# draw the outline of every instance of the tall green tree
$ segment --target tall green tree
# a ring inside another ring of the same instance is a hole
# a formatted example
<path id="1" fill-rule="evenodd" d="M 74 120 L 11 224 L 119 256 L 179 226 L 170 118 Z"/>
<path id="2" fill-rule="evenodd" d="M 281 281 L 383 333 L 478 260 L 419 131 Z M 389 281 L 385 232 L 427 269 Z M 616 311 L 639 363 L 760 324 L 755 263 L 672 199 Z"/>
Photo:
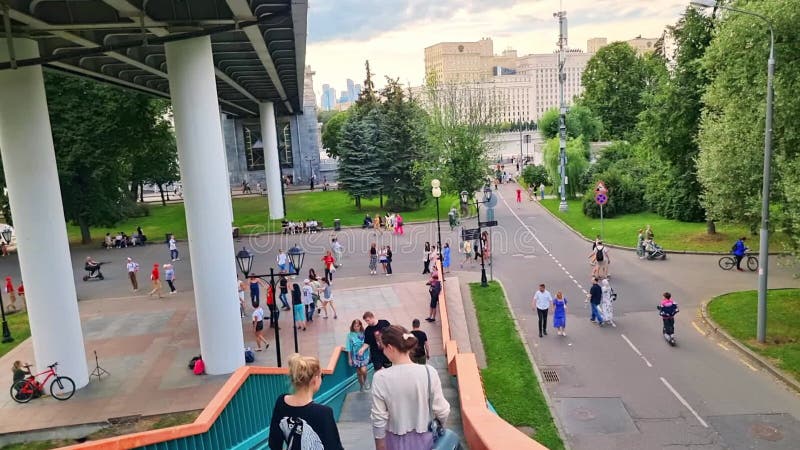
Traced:
<path id="1" fill-rule="evenodd" d="M 342 128 L 350 116 L 348 110 L 345 111 L 337 112 L 323 125 L 322 132 L 322 140 L 323 146 L 326 150 L 328 156 L 334 158 L 339 156 L 340 152 L 340 147 L 339 149 Z"/>
<path id="2" fill-rule="evenodd" d="M 699 136 L 698 177 L 704 189 L 702 202 L 710 218 L 742 221 L 755 230 L 760 222 L 761 195 L 765 123 L 766 63 L 769 51 L 769 33 L 764 23 L 753 16 L 724 12 L 703 58 L 703 65 L 711 81 L 703 98 L 705 104 Z M 796 211 L 800 208 L 796 187 L 800 182 L 800 171 L 796 162 L 800 156 L 800 133 L 797 126 L 800 121 L 800 97 L 796 94 L 800 83 L 800 14 L 800 0 L 734 1 L 734 6 L 763 15 L 771 20 L 775 33 L 776 69 L 774 87 L 775 93 L 773 135 L 774 156 L 771 201 L 775 209 L 774 224 L 785 231 L 793 243 L 797 244 L 800 228 Z"/>
<path id="3" fill-rule="evenodd" d="M 131 203 L 126 193 L 131 169 L 130 156 L 141 148 L 141 136 L 147 133 L 151 123 L 150 97 L 95 82 L 53 73 L 45 73 L 45 82 L 64 210 L 66 219 L 80 227 L 83 243 L 91 242 L 90 226 L 112 226 L 130 213 Z"/>
<path id="4" fill-rule="evenodd" d="M 599 118 L 596 117 L 588 107 L 580 104 L 570 106 L 566 114 L 567 138 L 576 138 L 583 135 L 587 144 L 592 141 L 596 141 L 600 138 L 603 125 Z M 545 139 L 555 138 L 559 136 L 559 108 L 551 108 L 545 112 L 538 122 L 538 127 Z"/>
<path id="5" fill-rule="evenodd" d="M 582 181 L 582 175 L 586 170 L 589 164 L 585 149 L 585 145 L 582 137 L 567 140 L 566 154 L 567 158 L 566 172 L 568 180 L 566 187 L 567 198 L 573 198 L 581 193 L 585 187 Z M 559 143 L 559 139 L 554 138 L 547 141 L 544 148 L 544 165 L 547 170 L 549 176 L 556 186 L 560 186 L 559 163 L 559 156 L 560 150 Z"/>
<path id="6" fill-rule="evenodd" d="M 703 103 L 702 97 L 708 83 L 708 75 L 700 63 L 711 40 L 713 27 L 712 19 L 699 13 L 690 6 L 678 23 L 670 29 L 677 43 L 674 69 L 670 75 L 662 78 L 652 90 L 647 90 L 643 96 L 645 108 L 639 116 L 638 129 L 641 145 L 651 153 L 656 162 L 657 171 L 651 175 L 648 184 L 648 202 L 657 213 L 665 217 L 685 221 L 702 221 L 706 219 L 705 211 L 700 202 L 702 187 L 697 177 L 696 160 L 699 150 L 697 140 Z M 658 65 L 663 69 L 665 61 L 657 61 Z"/>
<path id="7" fill-rule="evenodd" d="M 590 59 L 582 76 L 584 91 L 581 102 L 599 117 L 603 125 L 604 138 L 623 139 L 630 137 L 635 127 L 638 115 L 642 109 L 640 98 L 647 81 L 645 65 L 628 43 L 616 42 L 602 48 Z"/>
<path id="8" fill-rule="evenodd" d="M 381 159 L 374 154 L 380 140 L 381 112 L 374 108 L 366 112 L 360 111 L 360 107 L 356 107 L 356 109 L 342 127 L 340 145 L 338 179 L 339 185 L 355 200 L 356 204 L 360 209 L 362 199 L 373 198 L 381 194 L 383 183 L 380 175 L 381 165 Z"/>

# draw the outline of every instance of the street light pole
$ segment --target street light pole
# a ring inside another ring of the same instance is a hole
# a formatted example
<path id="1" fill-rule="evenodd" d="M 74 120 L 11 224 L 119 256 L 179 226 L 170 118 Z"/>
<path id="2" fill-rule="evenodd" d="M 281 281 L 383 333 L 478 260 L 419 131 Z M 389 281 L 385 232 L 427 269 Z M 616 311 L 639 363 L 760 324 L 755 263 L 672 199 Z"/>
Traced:
<path id="1" fill-rule="evenodd" d="M 766 96 L 766 108 L 762 194 L 762 204 L 759 249 L 758 296 L 757 317 L 757 341 L 764 344 L 766 337 L 768 272 L 769 204 L 771 180 L 772 142 L 773 102 L 773 86 L 775 59 L 774 54 L 774 32 L 772 23 L 765 15 L 717 4 L 717 2 L 708 0 L 697 0 L 691 2 L 692 5 L 704 8 L 715 7 L 741 13 L 758 18 L 767 24 L 770 34 L 770 49 L 768 63 L 767 91 Z"/>
<path id="2" fill-rule="evenodd" d="M 566 59 L 565 48 L 567 45 L 567 26 L 566 11 L 559 11 L 553 14 L 559 21 L 559 38 L 558 42 L 559 48 L 558 68 L 559 86 L 559 162 L 560 184 L 560 199 L 559 210 L 563 212 L 568 210 L 568 204 L 566 198 L 566 162 L 567 158 L 566 153 L 566 106 L 564 97 L 564 93 L 566 76 L 564 72 L 565 61 Z"/>
<path id="3" fill-rule="evenodd" d="M 431 181 L 432 191 L 432 195 L 435 199 L 436 204 L 437 220 L 437 227 L 438 235 L 437 246 L 440 255 L 443 255 L 443 251 L 441 241 L 440 211 L 439 202 L 442 192 L 441 193 L 440 182 L 437 178 Z M 444 280 L 444 269 L 440 275 L 443 282 Z"/>

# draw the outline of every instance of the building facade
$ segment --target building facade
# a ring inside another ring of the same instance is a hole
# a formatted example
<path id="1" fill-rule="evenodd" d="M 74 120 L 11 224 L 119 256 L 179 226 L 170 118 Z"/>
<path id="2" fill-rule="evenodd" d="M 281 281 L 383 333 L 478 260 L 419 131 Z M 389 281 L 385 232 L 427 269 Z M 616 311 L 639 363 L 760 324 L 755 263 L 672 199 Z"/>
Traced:
<path id="1" fill-rule="evenodd" d="M 657 49 L 657 44 L 660 38 L 645 38 L 640 35 L 635 38 L 623 41 L 627 43 L 636 51 L 637 55 L 642 56 L 647 53 L 653 52 Z M 601 48 L 608 45 L 608 39 L 603 37 L 587 39 L 587 53 L 592 54 L 596 53 Z"/>
<path id="2" fill-rule="evenodd" d="M 491 78 L 495 64 L 495 57 L 493 51 L 493 41 L 489 38 L 483 38 L 476 42 L 443 42 L 425 48 L 424 53 L 426 75 L 435 75 L 438 82 L 446 83 L 461 82 L 472 82 L 483 81 Z"/>
<path id="3" fill-rule="evenodd" d="M 595 38 L 587 39 L 587 53 L 593 54 L 598 52 L 597 51 L 601 48 L 607 45 L 607 38 L 603 37 L 599 37 Z"/>

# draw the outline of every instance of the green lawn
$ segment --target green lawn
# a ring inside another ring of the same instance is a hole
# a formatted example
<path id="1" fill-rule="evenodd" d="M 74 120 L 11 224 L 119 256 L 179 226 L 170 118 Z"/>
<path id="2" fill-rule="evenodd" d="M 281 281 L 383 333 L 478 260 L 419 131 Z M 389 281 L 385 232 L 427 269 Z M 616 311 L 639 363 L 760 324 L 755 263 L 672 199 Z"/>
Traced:
<path id="1" fill-rule="evenodd" d="M 7 314 L 6 316 L 10 332 L 15 341 L 8 343 L 0 343 L 0 357 L 4 356 L 7 353 L 30 336 L 30 330 L 28 322 L 28 317 L 26 312 L 19 312 L 12 314 Z M 17 304 L 20 303 L 19 298 Z"/>
<path id="2" fill-rule="evenodd" d="M 473 302 L 476 309 L 481 338 L 486 355 L 488 368 L 481 370 L 486 395 L 501 417 L 514 426 L 528 426 L 535 430 L 534 439 L 552 450 L 565 448 L 537 380 L 520 337 L 515 328 L 500 285 L 493 281 L 485 288 L 480 287 L 480 283 L 471 283 L 470 288 Z"/>
<path id="3" fill-rule="evenodd" d="M 753 251 L 758 251 L 758 236 L 751 236 L 746 226 L 716 223 L 716 235 L 706 234 L 706 223 L 689 223 L 664 218 L 654 213 L 646 213 L 628 214 L 604 220 L 603 229 L 603 238 L 607 243 L 631 247 L 636 245 L 638 230 L 651 225 L 655 235 L 655 241 L 667 250 L 680 251 L 688 250 L 695 251 L 705 251 L 728 252 L 736 240 L 742 236 L 748 236 L 748 246 Z M 587 217 L 583 214 L 580 200 L 568 201 L 569 208 L 566 213 L 559 212 L 559 200 L 555 198 L 547 198 L 541 204 L 584 236 L 592 239 L 600 234 L 600 220 Z M 781 251 L 780 238 L 773 233 L 770 242 L 772 251 Z"/>
<path id="4" fill-rule="evenodd" d="M 291 220 L 302 220 L 313 219 L 323 222 L 325 228 L 332 227 L 334 219 L 340 218 L 343 226 L 361 225 L 365 214 L 385 213 L 386 209 L 380 208 L 378 198 L 370 200 L 362 200 L 362 210 L 358 209 L 344 191 L 320 191 L 312 193 L 286 194 L 287 217 Z M 187 235 L 183 204 L 168 204 L 167 206 L 151 205 L 149 216 L 129 219 L 109 228 L 92 228 L 92 237 L 99 242 L 108 231 L 115 235 L 119 230 L 130 234 L 140 225 L 149 238 L 158 241 L 163 240 L 166 233 L 174 233 L 178 239 L 185 239 Z M 267 197 L 246 197 L 233 199 L 234 223 L 245 234 L 277 231 L 281 229 L 281 222 L 268 220 Z M 436 204 L 432 200 L 416 211 L 401 211 L 405 222 L 436 219 Z M 447 213 L 451 206 L 459 204 L 456 196 L 443 196 L 440 200 L 440 209 L 443 221 L 447 222 Z M 68 234 L 71 242 L 76 243 L 80 241 L 80 232 L 78 226 L 68 225 Z"/>
<path id="5" fill-rule="evenodd" d="M 765 345 L 756 341 L 757 291 L 745 291 L 730 293 L 714 298 L 709 302 L 708 309 L 710 317 L 735 338 L 756 352 L 768 358 L 778 367 L 791 374 L 800 382 L 800 289 L 777 289 L 768 291 L 767 337 Z"/>

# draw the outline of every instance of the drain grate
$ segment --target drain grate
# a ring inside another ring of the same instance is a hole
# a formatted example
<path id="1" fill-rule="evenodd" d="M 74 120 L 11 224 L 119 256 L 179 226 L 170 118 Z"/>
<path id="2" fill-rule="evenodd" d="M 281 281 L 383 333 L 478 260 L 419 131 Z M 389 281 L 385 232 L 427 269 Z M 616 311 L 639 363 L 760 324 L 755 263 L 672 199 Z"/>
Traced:
<path id="1" fill-rule="evenodd" d="M 545 382 L 550 383 L 556 383 L 560 381 L 558 375 L 558 374 L 555 369 L 543 369 L 541 372 Z"/>

